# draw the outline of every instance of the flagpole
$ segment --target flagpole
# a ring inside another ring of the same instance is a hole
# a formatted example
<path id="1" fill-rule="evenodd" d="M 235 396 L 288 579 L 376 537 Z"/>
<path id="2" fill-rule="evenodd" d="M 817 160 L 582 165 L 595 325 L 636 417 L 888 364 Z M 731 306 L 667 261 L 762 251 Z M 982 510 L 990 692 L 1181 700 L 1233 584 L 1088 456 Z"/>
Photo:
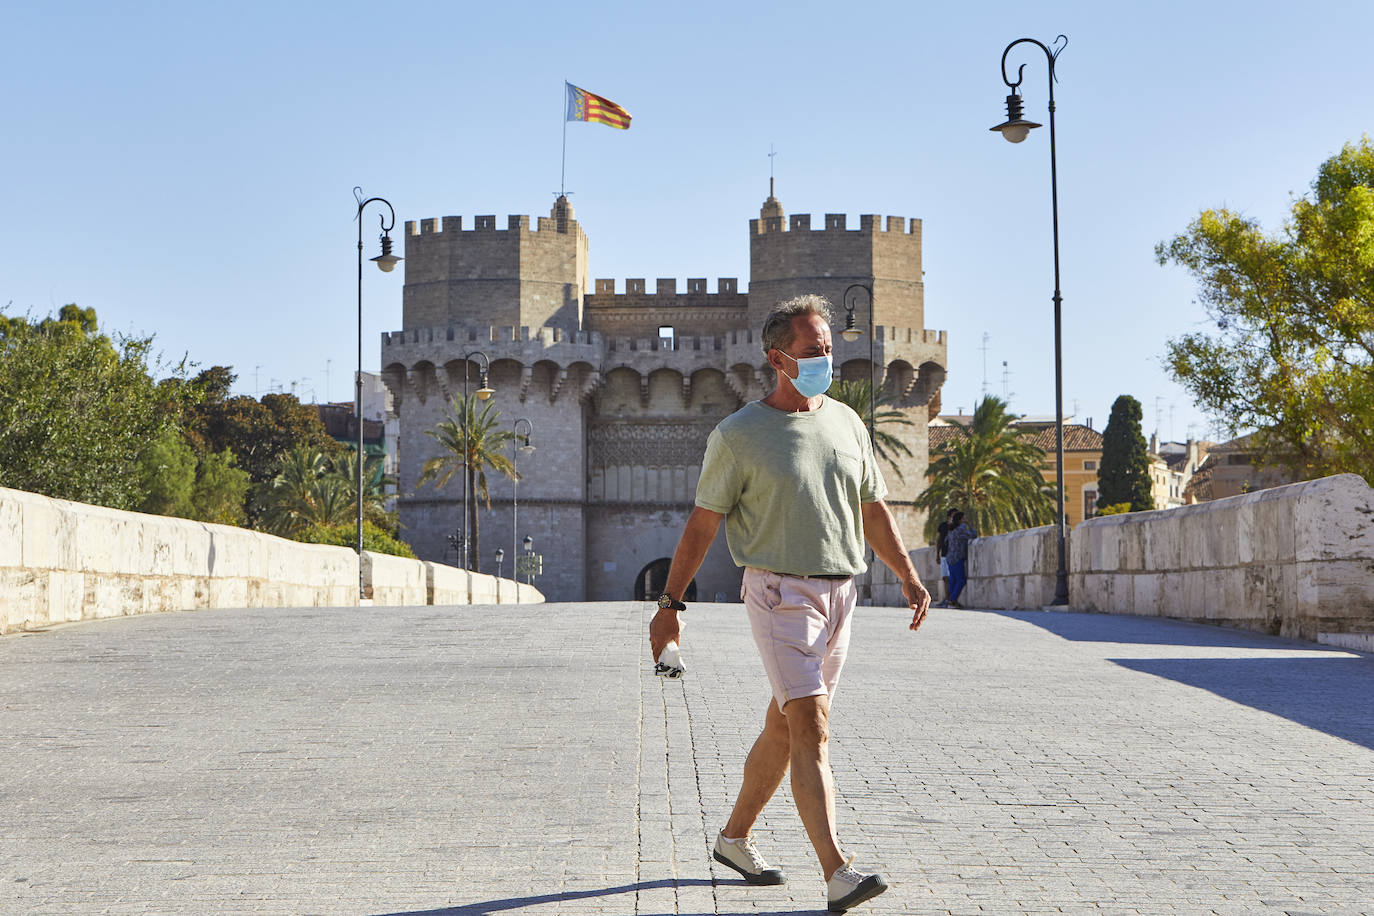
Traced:
<path id="1" fill-rule="evenodd" d="M 567 89 L 570 84 L 565 80 L 565 90 L 563 95 L 562 112 L 563 129 L 562 132 L 562 155 L 560 177 L 560 197 L 566 196 L 565 186 L 566 160 L 566 136 L 567 114 Z"/>

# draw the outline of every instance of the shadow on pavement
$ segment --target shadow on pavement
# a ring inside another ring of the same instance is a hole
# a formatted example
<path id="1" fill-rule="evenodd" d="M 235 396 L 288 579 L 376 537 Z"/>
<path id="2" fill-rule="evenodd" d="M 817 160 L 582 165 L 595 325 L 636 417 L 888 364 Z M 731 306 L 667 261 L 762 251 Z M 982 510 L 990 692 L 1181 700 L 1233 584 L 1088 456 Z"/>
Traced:
<path id="1" fill-rule="evenodd" d="M 1367 700 L 1374 692 L 1374 659 L 1345 657 L 1279 658 L 1120 659 L 1109 659 L 1120 666 L 1197 687 L 1242 704 L 1259 709 L 1374 750 L 1374 708 Z"/>
<path id="2" fill-rule="evenodd" d="M 548 904 L 633 893 L 638 891 L 680 887 L 747 886 L 743 880 L 674 879 L 660 879 L 606 888 L 583 890 L 571 890 L 545 894 L 508 898 L 434 909 L 405 911 L 376 915 L 381 916 L 481 916 Z M 767 911 L 750 908 L 739 912 L 754 916 L 809 916 L 816 913 L 824 913 L 823 909 Z M 720 910 L 709 913 L 694 914 L 684 911 L 676 916 L 715 916 Z M 623 904 L 617 904 L 614 912 L 624 912 Z M 654 916 L 651 910 L 643 916 Z"/>
<path id="3" fill-rule="evenodd" d="M 1057 611 L 998 611 L 988 612 L 1030 623 L 1067 640 L 1076 641 L 1133 644 L 1174 645 L 1258 649 L 1297 649 L 1343 653 L 1347 651 L 1306 641 L 1274 636 L 1230 627 L 1157 617 Z"/>

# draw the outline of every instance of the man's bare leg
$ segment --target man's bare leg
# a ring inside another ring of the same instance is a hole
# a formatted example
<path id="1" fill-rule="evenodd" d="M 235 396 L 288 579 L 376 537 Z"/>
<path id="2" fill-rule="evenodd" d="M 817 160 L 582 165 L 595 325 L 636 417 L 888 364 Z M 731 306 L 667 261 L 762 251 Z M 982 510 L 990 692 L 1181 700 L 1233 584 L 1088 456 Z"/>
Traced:
<path id="1" fill-rule="evenodd" d="M 845 859 L 840 849 L 836 831 L 833 778 L 828 759 L 828 723 L 829 701 L 826 695 L 794 699 L 788 702 L 784 711 L 789 730 L 791 781 L 794 798 L 800 816 L 815 849 L 827 881 L 844 863 Z"/>
<path id="2" fill-rule="evenodd" d="M 787 771 L 789 764 L 789 734 L 787 721 L 775 702 L 770 699 L 763 730 L 753 746 L 745 762 L 742 785 L 731 815 L 722 832 L 727 838 L 738 839 L 748 835 L 767 803 L 775 793 Z"/>

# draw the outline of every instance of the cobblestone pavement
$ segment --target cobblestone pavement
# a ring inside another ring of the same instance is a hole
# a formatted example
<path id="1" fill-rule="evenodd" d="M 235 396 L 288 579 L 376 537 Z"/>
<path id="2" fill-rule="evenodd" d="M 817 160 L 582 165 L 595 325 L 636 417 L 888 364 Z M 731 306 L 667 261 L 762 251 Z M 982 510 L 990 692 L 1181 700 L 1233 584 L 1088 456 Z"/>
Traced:
<path id="1" fill-rule="evenodd" d="M 754 834 L 765 855 L 790 873 L 786 887 L 750 888 L 708 858 L 709 842 L 725 818 L 768 697 L 741 605 L 693 605 L 687 616 L 685 681 L 663 682 L 649 674 L 644 634 L 649 605 L 624 603 L 511 607 L 206 611 L 90 623 L 0 640 L 0 913 L 583 914 L 785 914 L 823 911 L 823 884 L 785 785 Z M 893 888 L 853 913 L 1374 913 L 1374 657 L 1297 642 L 1169 621 L 1096 615 L 938 611 L 918 635 L 907 633 L 905 611 L 862 608 L 831 724 L 842 840 L 859 865 L 884 869 Z"/>

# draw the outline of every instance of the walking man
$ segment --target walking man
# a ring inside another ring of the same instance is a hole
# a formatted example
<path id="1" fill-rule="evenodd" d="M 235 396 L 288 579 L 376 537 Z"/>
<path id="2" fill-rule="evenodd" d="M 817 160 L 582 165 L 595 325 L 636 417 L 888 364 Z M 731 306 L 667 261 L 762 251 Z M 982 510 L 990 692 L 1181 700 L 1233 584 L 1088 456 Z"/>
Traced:
<path id="1" fill-rule="evenodd" d="M 681 600 L 724 519 L 732 559 L 744 569 L 742 595 L 772 692 L 761 733 L 747 757 L 738 799 L 715 844 L 714 859 L 739 872 L 751 884 L 785 884 L 784 872 L 768 864 L 751 841 L 751 828 L 790 768 L 794 801 L 825 876 L 829 911 L 842 912 L 887 890 L 883 875 L 858 872 L 842 850 L 837 833 L 832 772 L 828 760 L 828 716 L 849 642 L 850 622 L 857 592 L 852 576 L 864 570 L 863 541 L 896 573 L 913 616 L 909 629 L 920 628 L 931 600 L 910 560 L 892 514 L 883 500 L 886 490 L 863 423 L 852 409 L 823 395 L 832 381 L 829 303 L 819 296 L 802 296 L 778 305 L 765 319 L 761 343 L 778 382 L 772 394 L 742 408 L 718 424 L 708 441 L 696 494 L 696 506 L 681 536 L 650 632 L 651 649 L 656 659 L 669 641 L 679 641 Z"/>

